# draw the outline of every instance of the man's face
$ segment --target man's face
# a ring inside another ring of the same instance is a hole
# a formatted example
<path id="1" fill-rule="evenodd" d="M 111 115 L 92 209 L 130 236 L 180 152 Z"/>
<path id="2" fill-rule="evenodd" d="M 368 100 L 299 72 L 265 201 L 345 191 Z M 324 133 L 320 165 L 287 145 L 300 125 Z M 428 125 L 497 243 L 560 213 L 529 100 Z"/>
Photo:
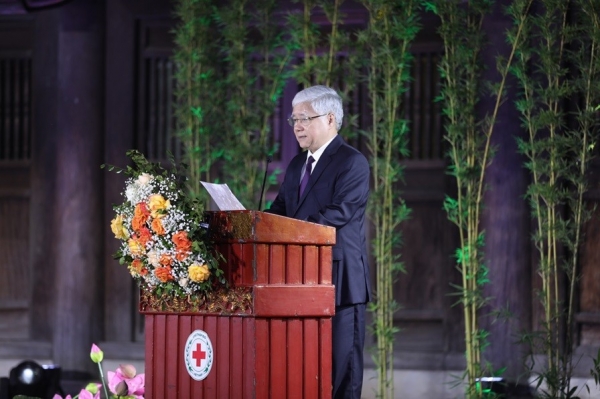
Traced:
<path id="1" fill-rule="evenodd" d="M 308 126 L 304 126 L 299 122 L 295 122 L 293 129 L 297 140 L 301 148 L 308 149 L 312 152 L 316 151 L 332 137 L 332 126 L 333 115 L 327 114 L 320 117 L 315 118 L 311 120 Z M 292 118 L 299 119 L 316 116 L 317 114 L 309 103 L 299 103 L 293 109 Z"/>

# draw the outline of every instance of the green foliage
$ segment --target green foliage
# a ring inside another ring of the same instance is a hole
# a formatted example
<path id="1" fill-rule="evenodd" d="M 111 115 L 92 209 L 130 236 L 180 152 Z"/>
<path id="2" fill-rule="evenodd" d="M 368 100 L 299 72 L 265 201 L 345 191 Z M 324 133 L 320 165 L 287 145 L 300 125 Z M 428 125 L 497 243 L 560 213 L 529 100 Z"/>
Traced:
<path id="1" fill-rule="evenodd" d="M 266 158 L 274 154 L 277 148 L 270 133 L 270 120 L 282 94 L 284 85 L 289 75 L 289 65 L 293 48 L 284 40 L 283 33 L 276 23 L 274 13 L 276 4 L 275 0 L 263 0 L 251 2 L 244 0 L 233 0 L 216 8 L 215 15 L 222 38 L 220 54 L 225 63 L 225 76 L 223 82 L 225 90 L 222 104 L 225 114 L 222 122 L 222 136 L 227 144 L 224 148 L 224 177 L 242 203 L 252 206 L 258 202 L 264 172 L 260 170 Z"/>
<path id="2" fill-rule="evenodd" d="M 590 372 L 591 375 L 594 379 L 596 386 L 600 386 L 600 348 L 597 355 L 595 359 L 591 359 L 593 360 L 593 367 L 591 371 Z"/>
<path id="3" fill-rule="evenodd" d="M 358 59 L 354 53 L 354 32 L 339 29 L 345 16 L 340 9 L 345 0 L 294 0 L 293 3 L 300 3 L 302 7 L 301 12 L 293 12 L 288 15 L 287 20 L 289 27 L 290 41 L 295 48 L 301 52 L 303 56 L 298 64 L 294 65 L 292 76 L 303 88 L 316 84 L 321 84 L 334 87 L 341 93 L 344 99 L 357 80 L 359 71 L 355 66 Z M 319 27 L 311 17 L 318 9 L 322 10 L 332 26 L 329 31 L 321 31 Z M 345 87 L 337 87 L 342 80 Z M 347 57 L 342 57 L 341 53 L 349 53 Z"/>
<path id="4" fill-rule="evenodd" d="M 200 198 L 208 205 L 208 198 L 201 186 L 201 180 L 213 181 L 214 177 L 212 173 L 213 165 L 223 158 L 223 149 L 226 143 L 219 139 L 219 123 L 224 116 L 220 102 L 221 94 L 222 67 L 218 55 L 219 38 L 212 12 L 214 0 L 177 0 L 174 13 L 178 21 L 174 31 L 175 51 L 173 56 L 175 63 L 175 101 L 173 105 L 174 114 L 177 122 L 177 134 L 183 145 L 184 159 L 189 165 L 188 189 L 191 195 Z"/>
<path id="5" fill-rule="evenodd" d="M 462 285 L 460 289 L 460 302 L 463 308 L 467 367 L 464 378 L 468 383 L 465 394 L 469 398 L 482 398 L 482 393 L 476 384 L 476 380 L 485 374 L 481 367 L 482 333 L 478 324 L 478 310 L 482 307 L 481 289 L 479 276 L 482 272 L 483 258 L 478 242 L 483 174 L 488 161 L 490 135 L 479 133 L 475 107 L 478 100 L 481 66 L 477 53 L 481 50 L 483 38 L 479 28 L 485 12 L 461 8 L 457 2 L 451 1 L 428 2 L 427 8 L 435 12 L 441 19 L 440 35 L 444 41 L 445 54 L 440 66 L 440 75 L 445 80 L 440 94 L 444 103 L 443 112 L 448 119 L 445 138 L 449 144 L 449 157 L 452 162 L 448 172 L 456 178 L 458 189 L 458 198 L 446 197 L 444 204 L 449 220 L 459 227 L 461 246 L 456 252 L 457 264 L 462 276 Z"/>
<path id="6" fill-rule="evenodd" d="M 361 53 L 356 44 L 356 35 L 361 33 L 340 28 L 346 15 L 340 9 L 345 0 L 293 0 L 293 3 L 299 3 L 302 7 L 300 11 L 290 12 L 286 19 L 288 27 L 288 43 L 295 50 L 297 55 L 301 55 L 292 68 L 291 77 L 301 87 L 306 87 L 316 84 L 322 84 L 335 88 L 341 96 L 345 104 L 350 104 L 353 92 L 356 88 L 361 78 Z M 342 128 L 344 137 L 351 140 L 356 136 L 358 115 L 354 115 L 350 112 L 346 112 Z M 327 31 L 322 30 L 311 17 L 320 9 L 324 13 L 331 25 L 331 29 Z M 351 110 L 347 106 L 346 111 Z"/>
<path id="7" fill-rule="evenodd" d="M 597 54 L 600 43 L 600 27 L 598 14 L 600 2 L 596 0 L 574 1 L 574 7 L 569 8 L 569 3 L 555 0 L 542 1 L 542 11 L 528 21 L 526 32 L 527 40 L 518 53 L 518 61 L 513 69 L 522 93 L 515 105 L 521 114 L 522 123 L 528 134 L 527 138 L 518 142 L 519 151 L 527 158 L 525 166 L 531 173 L 533 179 L 526 193 L 536 225 L 533 237 L 539 256 L 538 274 L 542 282 L 539 297 L 544 309 L 541 330 L 530 343 L 533 352 L 540 350 L 547 358 L 547 366 L 538 378 L 538 386 L 545 384 L 542 397 L 573 398 L 575 389 L 571 387 L 575 292 L 578 278 L 577 266 L 582 238 L 582 226 L 592 216 L 584 201 L 584 194 L 587 190 L 586 174 L 593 155 L 593 148 L 599 137 L 599 123 L 594 109 L 600 100 L 600 61 Z M 569 99 L 578 99 L 576 110 L 564 109 L 563 103 Z M 568 280 L 565 288 L 562 282 L 563 276 Z"/>
<path id="8" fill-rule="evenodd" d="M 200 186 L 200 180 L 213 182 L 226 181 L 242 202 L 251 208 L 260 196 L 264 161 L 276 152 L 278 144 L 273 142 L 270 132 L 271 117 L 282 94 L 284 85 L 289 75 L 289 63 L 293 47 L 284 40 L 282 30 L 276 22 L 274 14 L 276 2 L 272 0 L 255 1 L 233 0 L 224 4 L 215 0 L 179 0 L 176 4 L 175 16 L 180 20 L 175 30 L 176 92 L 175 113 L 178 124 L 178 135 L 183 144 L 186 160 L 190 165 L 190 192 L 208 201 L 205 191 Z M 268 183 L 272 185 L 279 170 L 270 173 Z"/>
<path id="9" fill-rule="evenodd" d="M 481 360 L 481 353 L 487 344 L 488 334 L 479 327 L 479 311 L 489 299 L 482 296 L 482 287 L 489 282 L 488 270 L 483 261 L 484 235 L 480 228 L 481 211 L 483 206 L 484 180 L 486 169 L 494 155 L 494 150 L 490 144 L 498 111 L 505 97 L 505 84 L 516 49 L 522 39 L 523 20 L 527 14 L 529 3 L 514 7 L 516 17 L 520 16 L 506 36 L 513 38 L 511 53 L 507 58 L 500 56 L 496 59 L 500 80 L 493 84 L 482 80 L 482 63 L 478 55 L 486 43 L 481 27 L 485 16 L 490 12 L 493 1 L 487 0 L 470 1 L 466 8 L 457 0 L 423 1 L 425 8 L 439 16 L 441 21 L 439 33 L 443 40 L 445 52 L 439 66 L 442 86 L 439 100 L 443 102 L 443 115 L 447 118 L 445 139 L 449 146 L 448 156 L 451 161 L 447 172 L 457 180 L 457 198 L 446 197 L 443 205 L 449 220 L 459 228 L 461 246 L 456 251 L 457 267 L 462 277 L 462 285 L 458 287 L 459 303 L 463 306 L 467 369 L 463 378 L 467 381 L 466 398 L 479 398 L 487 396 L 476 383 L 477 379 L 490 374 L 491 370 Z M 489 114 L 482 118 L 477 116 L 477 107 L 480 97 L 487 89 L 495 100 L 495 106 Z"/>
<path id="10" fill-rule="evenodd" d="M 393 398 L 393 341 L 398 329 L 393 323 L 393 315 L 400 308 L 394 299 L 393 289 L 398 272 L 405 272 L 397 251 L 401 243 L 401 235 L 398 230 L 399 225 L 410 217 L 410 210 L 400 194 L 398 185 L 404 173 L 400 160 L 408 154 L 408 121 L 402 118 L 402 100 L 409 81 L 412 58 L 409 48 L 420 28 L 418 17 L 418 1 L 399 2 L 384 0 L 362 2 L 369 12 L 369 24 L 366 30 L 359 33 L 357 39 L 364 53 L 367 85 L 373 117 L 371 127 L 363 133 L 369 150 L 373 181 L 369 212 L 374 228 L 372 244 L 373 255 L 376 261 L 376 298 L 369 308 L 374 314 L 373 331 L 377 341 L 373 356 L 379 375 L 378 398 Z"/>

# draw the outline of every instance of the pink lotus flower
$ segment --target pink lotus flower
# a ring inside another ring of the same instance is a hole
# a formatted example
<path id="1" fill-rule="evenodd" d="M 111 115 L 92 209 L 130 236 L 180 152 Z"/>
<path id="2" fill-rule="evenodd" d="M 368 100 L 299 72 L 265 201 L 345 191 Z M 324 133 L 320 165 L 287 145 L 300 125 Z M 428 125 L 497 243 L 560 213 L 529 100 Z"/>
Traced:
<path id="1" fill-rule="evenodd" d="M 145 391 L 144 387 L 145 383 L 145 375 L 143 374 L 136 375 L 135 367 L 131 365 L 121 365 L 117 368 L 116 372 L 108 371 L 108 387 L 111 392 L 122 396 L 126 395 L 131 396 L 135 399 L 144 399 L 143 395 Z"/>
<path id="2" fill-rule="evenodd" d="M 87 390 L 83 389 L 82 389 L 79 394 L 78 399 L 100 399 L 100 394 L 99 390 L 96 394 L 93 394 Z"/>
<path id="3" fill-rule="evenodd" d="M 90 355 L 91 358 L 94 363 L 98 363 L 102 362 L 103 358 L 103 352 L 96 344 L 92 344 Z"/>
<path id="4" fill-rule="evenodd" d="M 79 399 L 100 399 L 100 392 L 95 393 L 97 394 L 93 394 L 86 389 L 82 389 L 78 395 L 76 397 Z M 71 395 L 68 395 L 63 398 L 59 395 L 55 394 L 53 398 L 54 399 L 72 399 Z"/>

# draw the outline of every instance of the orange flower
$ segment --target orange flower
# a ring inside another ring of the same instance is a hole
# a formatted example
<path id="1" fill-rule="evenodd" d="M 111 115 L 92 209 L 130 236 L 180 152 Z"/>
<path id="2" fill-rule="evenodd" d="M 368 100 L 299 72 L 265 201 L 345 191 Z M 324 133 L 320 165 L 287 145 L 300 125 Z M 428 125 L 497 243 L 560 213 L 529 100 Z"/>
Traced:
<path id="1" fill-rule="evenodd" d="M 174 234 L 172 240 L 175 243 L 177 251 L 185 251 L 187 252 L 191 250 L 191 248 L 192 244 L 187 235 L 187 231 L 181 231 Z"/>
<path id="2" fill-rule="evenodd" d="M 166 283 L 166 282 L 174 279 L 171 273 L 171 269 L 170 265 L 165 267 L 160 267 L 155 269 L 154 272 L 159 281 Z"/>
<path id="3" fill-rule="evenodd" d="M 160 257 L 160 264 L 165 267 L 171 267 L 173 260 L 171 256 L 167 254 L 162 254 Z"/>
<path id="4" fill-rule="evenodd" d="M 145 248 L 137 239 L 133 238 L 132 238 L 128 240 L 128 245 L 131 253 L 134 257 L 138 257 L 142 256 L 145 252 Z"/>
<path id="5" fill-rule="evenodd" d="M 135 215 L 132 220 L 131 224 L 132 228 L 134 231 L 138 231 L 144 226 L 145 226 L 147 219 L 148 218 L 142 215 Z"/>
<path id="6" fill-rule="evenodd" d="M 141 202 L 136 205 L 134 212 L 134 216 L 132 220 L 132 228 L 136 231 L 140 230 L 146 223 L 149 217 L 150 213 L 145 203 Z"/>
<path id="7" fill-rule="evenodd" d="M 144 266 L 142 261 L 139 259 L 134 259 L 129 268 L 131 274 L 135 276 L 136 275 L 140 275 L 142 276 L 147 274 L 147 270 Z"/>
<path id="8" fill-rule="evenodd" d="M 151 226 L 153 231 L 158 235 L 164 235 L 165 233 L 164 227 L 163 227 L 161 219 L 157 218 L 156 218 L 152 220 Z"/>
<path id="9" fill-rule="evenodd" d="M 138 239 L 141 244 L 145 246 L 146 244 L 152 240 L 152 234 L 150 230 L 146 227 L 142 227 L 139 231 L 139 234 Z"/>
<path id="10" fill-rule="evenodd" d="M 180 251 L 178 250 L 175 255 L 175 258 L 179 261 L 183 261 L 188 257 L 189 253 L 188 251 Z"/>
<path id="11" fill-rule="evenodd" d="M 141 202 L 137 204 L 134 210 L 134 215 L 140 215 L 149 216 L 150 214 L 150 212 L 146 203 L 145 202 Z"/>

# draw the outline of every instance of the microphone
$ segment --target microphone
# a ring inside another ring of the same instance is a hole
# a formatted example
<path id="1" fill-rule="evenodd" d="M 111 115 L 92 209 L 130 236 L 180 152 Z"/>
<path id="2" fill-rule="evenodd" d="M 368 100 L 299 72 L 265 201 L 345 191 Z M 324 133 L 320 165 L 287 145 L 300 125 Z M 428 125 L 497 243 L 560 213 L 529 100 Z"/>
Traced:
<path id="1" fill-rule="evenodd" d="M 270 156 L 267 156 L 265 166 L 265 171 L 263 180 L 258 208 L 259 212 L 261 210 L 263 195 L 265 187 L 268 170 L 268 165 L 272 160 Z"/>

